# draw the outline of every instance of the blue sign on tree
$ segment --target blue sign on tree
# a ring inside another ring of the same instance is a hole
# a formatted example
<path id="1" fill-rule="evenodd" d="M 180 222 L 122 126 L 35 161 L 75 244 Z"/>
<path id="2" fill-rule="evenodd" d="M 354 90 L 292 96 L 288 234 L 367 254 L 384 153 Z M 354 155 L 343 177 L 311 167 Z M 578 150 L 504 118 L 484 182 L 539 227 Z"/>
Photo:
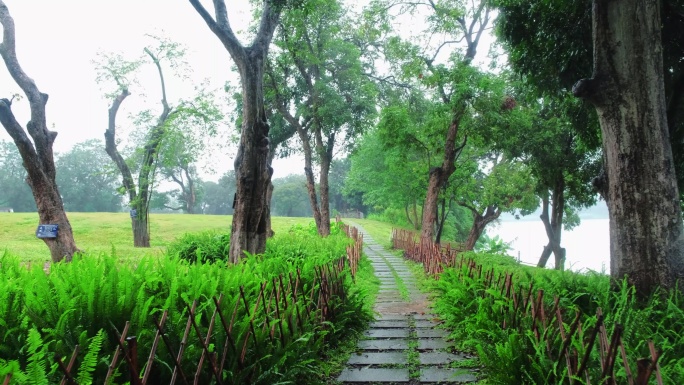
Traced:
<path id="1" fill-rule="evenodd" d="M 137 210 L 135 209 L 131 209 L 130 212 L 130 216 L 132 219 L 136 219 L 137 217 Z"/>
<path id="2" fill-rule="evenodd" d="M 40 239 L 49 238 L 56 238 L 58 233 L 58 225 L 56 224 L 49 224 L 45 225 L 39 225 L 36 231 L 36 234 L 37 238 L 42 238 Z"/>

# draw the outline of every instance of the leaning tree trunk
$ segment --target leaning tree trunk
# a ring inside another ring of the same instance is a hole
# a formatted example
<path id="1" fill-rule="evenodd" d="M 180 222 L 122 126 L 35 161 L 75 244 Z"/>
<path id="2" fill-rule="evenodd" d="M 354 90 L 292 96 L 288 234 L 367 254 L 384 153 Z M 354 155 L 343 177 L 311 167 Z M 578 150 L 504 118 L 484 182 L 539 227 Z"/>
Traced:
<path id="1" fill-rule="evenodd" d="M 231 233 L 230 252 L 230 262 L 237 263 L 247 251 L 252 254 L 261 253 L 265 250 L 270 212 L 268 206 L 267 197 L 273 171 L 269 163 L 269 129 L 264 108 L 263 82 L 264 68 L 269 46 L 279 19 L 283 4 L 275 4 L 269 0 L 262 1 L 262 16 L 255 36 L 250 46 L 245 47 L 239 42 L 230 25 L 228 18 L 228 12 L 224 0 L 213 0 L 215 18 L 206 10 L 199 0 L 188 0 L 212 31 L 219 39 L 229 53 L 239 70 L 242 88 L 243 118 L 240 141 L 234 165 L 236 174 L 236 195 Z"/>
<path id="2" fill-rule="evenodd" d="M 308 134 L 301 126 L 297 126 L 297 131 L 301 141 L 304 154 L 305 165 L 304 166 L 304 171 L 306 179 L 306 184 L 309 200 L 317 230 L 320 231 L 323 221 L 315 185 L 315 179 L 313 171 L 312 149 L 309 140 Z"/>
<path id="3" fill-rule="evenodd" d="M 31 117 L 25 130 L 16 119 L 11 108 L 12 100 L 0 99 L 0 122 L 12 138 L 22 157 L 23 165 L 27 172 L 27 179 L 35 200 L 41 225 L 50 224 L 58 225 L 56 238 L 42 238 L 50 251 L 52 262 L 70 261 L 75 253 L 79 251 L 74 241 L 72 228 L 64 210 L 62 199 L 55 180 L 56 173 L 52 148 L 57 133 L 47 129 L 45 108 L 49 95 L 40 92 L 34 81 L 24 72 L 19 63 L 16 54 L 14 21 L 6 5 L 0 0 L 0 22 L 3 28 L 3 39 L 0 45 L 0 53 L 11 76 L 25 94 L 29 102 Z"/>
<path id="4" fill-rule="evenodd" d="M 447 132 L 444 148 L 444 157 L 441 167 L 435 167 L 430 170 L 427 190 L 423 210 L 421 238 L 433 239 L 435 232 L 434 228 L 438 218 L 439 191 L 444 187 L 455 170 L 455 162 L 466 143 L 465 140 L 460 147 L 456 147 L 456 142 L 459 131 L 461 120 L 465 112 L 465 101 L 459 101 L 452 112 L 452 119 Z"/>
<path id="5" fill-rule="evenodd" d="M 573 88 L 573 94 L 593 102 L 599 117 L 603 140 L 605 178 L 596 182 L 608 204 L 610 222 L 611 276 L 616 279 L 627 277 L 629 283 L 634 284 L 642 299 L 658 287 L 673 288 L 677 279 L 684 278 L 684 243 L 682 218 L 671 149 L 669 141 L 663 78 L 663 67 L 659 0 L 631 0 L 611 1 L 595 0 L 593 4 L 593 24 L 594 66 L 592 79 L 581 79 Z"/>
<path id="6" fill-rule="evenodd" d="M 472 225 L 465 243 L 465 249 L 469 251 L 473 250 L 477 242 L 483 233 L 488 224 L 499 218 L 501 211 L 494 206 L 488 206 L 485 211 L 484 215 L 472 208 L 470 208 L 473 218 L 473 225 Z"/>

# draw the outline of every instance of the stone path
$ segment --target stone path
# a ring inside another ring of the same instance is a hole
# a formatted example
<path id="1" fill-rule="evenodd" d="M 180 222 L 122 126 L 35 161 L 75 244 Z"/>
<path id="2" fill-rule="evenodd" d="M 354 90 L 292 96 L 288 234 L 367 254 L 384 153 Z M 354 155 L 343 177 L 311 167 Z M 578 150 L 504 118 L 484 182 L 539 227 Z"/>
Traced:
<path id="1" fill-rule="evenodd" d="M 378 244 L 357 224 L 350 223 L 364 234 L 364 251 L 370 260 L 381 283 L 375 307 L 376 319 L 365 334 L 365 338 L 359 341 L 357 352 L 353 354 L 337 380 L 344 384 L 450 384 L 471 383 L 476 381 L 475 374 L 467 369 L 449 368 L 451 363 L 466 359 L 463 355 L 448 352 L 450 345 L 446 340 L 447 332 L 437 328 L 435 317 L 429 313 L 429 300 L 415 287 L 415 279 L 403 259 L 388 252 Z"/>

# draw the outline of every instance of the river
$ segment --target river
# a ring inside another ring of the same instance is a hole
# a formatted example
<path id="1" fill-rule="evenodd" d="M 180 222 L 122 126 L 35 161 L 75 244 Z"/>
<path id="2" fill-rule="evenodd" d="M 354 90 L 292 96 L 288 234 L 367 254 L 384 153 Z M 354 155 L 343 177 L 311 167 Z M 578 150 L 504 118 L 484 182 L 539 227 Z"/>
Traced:
<path id="1" fill-rule="evenodd" d="M 561 245 L 566 248 L 566 268 L 576 271 L 580 271 L 589 269 L 595 271 L 609 273 L 610 267 L 609 240 L 609 220 L 605 218 L 593 218 L 591 219 L 582 219 L 580 225 L 570 231 L 563 230 Z M 518 220 L 506 218 L 497 224 L 491 224 L 486 233 L 491 237 L 497 235 L 506 242 L 510 242 L 512 248 L 510 255 L 519 258 L 521 262 L 536 265 L 544 247 L 548 242 L 541 220 Z M 554 263 L 554 258 L 552 254 L 546 267 L 552 267 Z"/>

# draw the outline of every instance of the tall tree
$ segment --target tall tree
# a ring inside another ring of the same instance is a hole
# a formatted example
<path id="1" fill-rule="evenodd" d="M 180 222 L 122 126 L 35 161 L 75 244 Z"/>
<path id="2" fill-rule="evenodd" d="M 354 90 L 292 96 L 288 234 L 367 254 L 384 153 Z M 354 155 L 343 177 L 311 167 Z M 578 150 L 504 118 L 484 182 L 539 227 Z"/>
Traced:
<path id="1" fill-rule="evenodd" d="M 134 80 L 134 73 L 144 60 L 126 61 L 116 55 L 105 56 L 103 61 L 98 64 L 98 80 L 115 83 L 116 91 L 107 95 L 113 99 L 109 111 L 108 128 L 105 132 L 105 149 L 121 173 L 123 186 L 122 191 L 128 195 L 135 247 L 150 247 L 149 218 L 149 211 L 157 167 L 166 142 L 181 142 L 189 137 L 190 133 L 185 131 L 197 124 L 206 124 L 211 127 L 212 117 L 217 115 L 216 108 L 212 103 L 204 101 L 203 92 L 199 92 L 199 96 L 186 100 L 181 100 L 175 105 L 169 100 L 164 68 L 176 68 L 180 65 L 185 51 L 179 44 L 163 38 L 154 37 L 156 47 L 143 49 L 145 56 L 154 66 L 158 75 L 161 99 L 161 108 L 157 115 L 150 111 L 141 111 L 135 123 L 138 127 L 150 127 L 149 130 L 140 130 L 143 134 L 142 142 L 135 154 L 136 158 L 125 160 L 118 147 L 116 118 L 121 104 L 130 94 L 129 87 Z M 168 145 L 165 149 L 180 151 L 178 146 Z M 137 172 L 137 184 L 133 178 Z"/>
<path id="2" fill-rule="evenodd" d="M 103 67 L 104 75 L 113 78 L 119 87 L 118 94 L 114 99 L 109 110 L 108 128 L 105 133 L 105 149 L 117 166 L 122 175 L 123 191 L 128 194 L 134 242 L 134 247 L 150 247 L 149 216 L 150 198 L 151 200 L 154 174 L 158 157 L 158 152 L 162 142 L 172 110 L 168 102 L 166 91 L 166 85 L 160 60 L 164 60 L 165 48 L 162 43 L 159 52 L 154 53 L 146 47 L 145 52 L 157 68 L 160 79 L 162 94 L 162 110 L 146 139 L 138 172 L 138 180 L 137 187 L 131 170 L 118 148 L 116 133 L 116 117 L 121 104 L 130 94 L 125 77 L 131 71 L 136 70 L 136 63 L 117 63 L 109 61 L 110 66 Z"/>
<path id="3" fill-rule="evenodd" d="M 341 4 L 336 0 L 310 0 L 306 7 L 290 11 L 282 20 L 275 42 L 279 50 L 272 63 L 267 66 L 267 86 L 273 94 L 274 109 L 295 129 L 300 140 L 305 162 L 304 172 L 307 178 L 307 190 L 319 235 L 326 236 L 330 231 L 329 175 L 335 149 L 341 145 L 348 145 L 369 124 L 374 112 L 375 93 L 374 86 L 364 74 L 365 70 L 360 59 L 361 52 L 351 40 L 353 28 Z M 314 175 L 314 164 L 319 167 L 318 184 Z"/>
<path id="4" fill-rule="evenodd" d="M 627 0 L 616 2 L 594 0 L 592 16 L 594 63 L 592 78 L 579 80 L 573 87 L 574 94 L 591 102 L 598 113 L 603 139 L 605 173 L 596 184 L 608 204 L 610 223 L 611 257 L 611 276 L 620 279 L 626 276 L 643 298 L 657 287 L 674 288 L 678 279 L 684 279 L 684 226 L 682 219 L 679 194 L 668 132 L 661 33 L 660 1 Z"/>
<path id="5" fill-rule="evenodd" d="M 101 140 L 92 139 L 77 144 L 66 153 L 58 155 L 56 165 L 59 171 L 56 178 L 64 202 L 65 208 L 71 212 L 119 212 L 122 208 L 122 196 L 117 191 L 117 184 L 116 167 L 105 151 Z"/>
<path id="6" fill-rule="evenodd" d="M 490 11 L 489 0 L 473 1 L 471 6 L 465 6 L 459 1 L 447 1 L 409 2 L 401 0 L 386 0 L 373 3 L 371 10 L 390 15 L 386 22 L 394 16 L 386 10 L 396 8 L 401 13 L 424 11 L 426 28 L 423 34 L 424 42 L 422 46 L 402 42 L 396 37 L 388 42 L 388 52 L 402 63 L 400 73 L 409 78 L 417 78 L 426 86 L 435 90 L 436 96 L 448 109 L 448 119 L 443 130 L 442 163 L 430 169 L 423 211 L 421 236 L 434 240 L 441 191 L 446 188 L 455 169 L 455 162 L 465 143 L 460 129 L 462 121 L 468 112 L 467 104 L 475 95 L 470 88 L 472 79 L 469 78 L 471 64 L 476 55 L 480 40 L 490 21 Z M 463 51 L 454 50 L 448 54 L 443 51 L 451 48 L 464 41 L 465 46 Z"/>
<path id="7" fill-rule="evenodd" d="M 0 45 L 0 54 L 12 78 L 22 90 L 29 102 L 31 117 L 25 130 L 17 120 L 11 108 L 13 99 L 0 99 L 0 121 L 5 129 L 12 138 L 22 157 L 27 173 L 27 181 L 31 188 L 38 211 L 40 224 L 55 224 L 59 227 L 55 238 L 42 238 L 50 250 L 52 262 L 70 261 L 75 253 L 79 251 L 75 243 L 71 226 L 64 210 L 63 202 L 56 183 L 56 172 L 53 151 L 53 145 L 58 132 L 48 130 L 45 109 L 48 99 L 48 95 L 40 91 L 35 83 L 22 69 L 16 54 L 15 24 L 4 1 L 0 0 L 0 22 L 3 28 L 3 39 Z"/>
<path id="8" fill-rule="evenodd" d="M 261 18 L 255 35 L 250 45 L 246 46 L 239 41 L 230 25 L 225 0 L 214 0 L 214 17 L 209 13 L 199 0 L 188 0 L 193 7 L 224 46 L 238 67 L 242 86 L 242 126 L 238 152 L 234 163 L 237 189 L 234 205 L 235 210 L 231 230 L 230 261 L 236 263 L 243 257 L 245 251 L 253 254 L 263 252 L 268 234 L 268 223 L 270 214 L 268 210 L 268 192 L 273 171 L 268 162 L 269 150 L 269 128 L 264 107 L 263 82 L 263 71 L 270 44 L 282 10 L 290 2 L 286 0 L 263 0 L 261 8 Z"/>

